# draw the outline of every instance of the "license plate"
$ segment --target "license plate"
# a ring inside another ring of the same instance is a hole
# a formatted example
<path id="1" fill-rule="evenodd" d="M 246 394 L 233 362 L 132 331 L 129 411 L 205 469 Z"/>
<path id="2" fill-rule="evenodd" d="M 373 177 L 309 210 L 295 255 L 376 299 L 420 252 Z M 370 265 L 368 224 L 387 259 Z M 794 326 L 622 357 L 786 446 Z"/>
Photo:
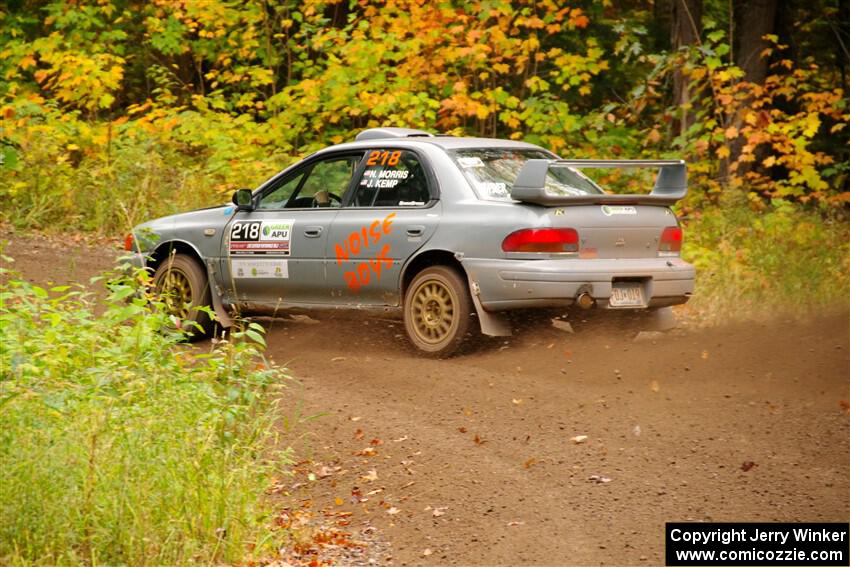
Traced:
<path id="1" fill-rule="evenodd" d="M 611 307 L 644 307 L 645 303 L 642 283 L 615 283 L 612 288 L 612 291 L 609 303 Z"/>

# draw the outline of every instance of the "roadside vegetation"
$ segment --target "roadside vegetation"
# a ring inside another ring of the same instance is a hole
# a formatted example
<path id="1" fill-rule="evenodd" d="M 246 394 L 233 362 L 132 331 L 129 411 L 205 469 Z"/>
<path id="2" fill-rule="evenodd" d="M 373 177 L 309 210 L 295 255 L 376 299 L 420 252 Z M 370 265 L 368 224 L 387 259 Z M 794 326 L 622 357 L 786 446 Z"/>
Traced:
<path id="1" fill-rule="evenodd" d="M 272 474 L 289 466 L 287 454 L 273 449 L 275 409 L 287 376 L 263 358 L 261 328 L 254 323 L 203 350 L 180 343 L 184 331 L 177 331 L 163 307 L 145 294 L 145 283 L 123 278 L 107 282 L 108 296 L 97 305 L 91 294 L 65 285 L 48 289 L 24 282 L 4 268 L 0 276 L 0 427 L 0 563 L 57 565 L 102 564 L 152 565 L 238 562 L 267 551 L 281 534 L 274 534 L 263 492 L 270 487 Z M 3 256 L 3 265 L 11 265 L 11 259 Z"/>

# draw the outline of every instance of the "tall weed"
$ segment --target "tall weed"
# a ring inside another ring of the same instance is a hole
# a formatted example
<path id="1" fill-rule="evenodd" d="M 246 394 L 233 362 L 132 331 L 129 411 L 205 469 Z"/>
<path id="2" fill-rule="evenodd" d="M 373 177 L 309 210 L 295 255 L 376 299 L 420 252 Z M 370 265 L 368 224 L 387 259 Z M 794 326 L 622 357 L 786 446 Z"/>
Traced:
<path id="1" fill-rule="evenodd" d="M 150 301 L 131 280 L 111 281 L 105 305 L 96 309 L 90 295 L 66 286 L 45 289 L 14 278 L 0 286 L 0 563 L 64 564 L 95 563 L 141 565 L 236 562 L 263 548 L 269 536 L 262 498 L 272 472 L 288 464 L 286 453 L 271 453 L 275 402 L 286 376 L 262 357 L 262 329 L 254 324 L 201 352 L 183 344 L 161 304 Z"/>
<path id="2" fill-rule="evenodd" d="M 847 309 L 850 303 L 850 224 L 840 218 L 832 218 L 784 201 L 777 201 L 766 210 L 757 213 L 746 206 L 737 205 L 708 209 L 686 221 L 684 258 L 695 264 L 697 271 L 696 289 L 688 308 L 704 322 L 717 322 L 731 318 L 749 318 L 774 314 L 778 309 L 795 315 L 825 309 Z"/>

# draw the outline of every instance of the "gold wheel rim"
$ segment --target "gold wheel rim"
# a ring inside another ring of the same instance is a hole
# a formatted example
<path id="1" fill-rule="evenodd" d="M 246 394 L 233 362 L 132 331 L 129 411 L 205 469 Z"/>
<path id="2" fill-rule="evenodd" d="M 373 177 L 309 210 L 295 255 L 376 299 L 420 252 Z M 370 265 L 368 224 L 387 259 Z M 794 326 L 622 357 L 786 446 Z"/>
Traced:
<path id="1" fill-rule="evenodd" d="M 442 342 L 451 332 L 456 325 L 455 310 L 455 302 L 451 290 L 444 284 L 437 280 L 429 280 L 419 285 L 414 294 L 411 306 L 413 326 L 417 336 L 426 343 L 435 344 Z"/>
<path id="2" fill-rule="evenodd" d="M 172 315 L 181 319 L 188 318 L 192 300 L 192 289 L 191 284 L 187 276 L 181 271 L 172 268 L 168 270 L 160 286 L 160 294 L 161 298 L 165 304 L 167 312 Z"/>

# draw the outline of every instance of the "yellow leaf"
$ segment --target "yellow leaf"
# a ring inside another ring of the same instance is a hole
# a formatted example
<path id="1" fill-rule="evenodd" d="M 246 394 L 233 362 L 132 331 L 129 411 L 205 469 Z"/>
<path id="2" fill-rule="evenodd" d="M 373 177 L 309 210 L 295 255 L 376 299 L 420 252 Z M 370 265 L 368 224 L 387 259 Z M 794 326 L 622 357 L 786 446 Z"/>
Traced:
<path id="1" fill-rule="evenodd" d="M 730 149 L 726 146 L 720 146 L 722 147 L 718 148 L 717 153 L 718 157 L 722 158 L 726 158 L 730 156 Z"/>
<path id="2" fill-rule="evenodd" d="M 737 128 L 733 126 L 731 126 L 726 129 L 724 134 L 727 139 L 732 139 L 737 137 L 739 133 Z"/>
<path id="3" fill-rule="evenodd" d="M 765 159 L 764 158 L 763 165 L 766 167 L 771 167 L 775 164 L 776 160 L 775 156 L 770 156 Z"/>

